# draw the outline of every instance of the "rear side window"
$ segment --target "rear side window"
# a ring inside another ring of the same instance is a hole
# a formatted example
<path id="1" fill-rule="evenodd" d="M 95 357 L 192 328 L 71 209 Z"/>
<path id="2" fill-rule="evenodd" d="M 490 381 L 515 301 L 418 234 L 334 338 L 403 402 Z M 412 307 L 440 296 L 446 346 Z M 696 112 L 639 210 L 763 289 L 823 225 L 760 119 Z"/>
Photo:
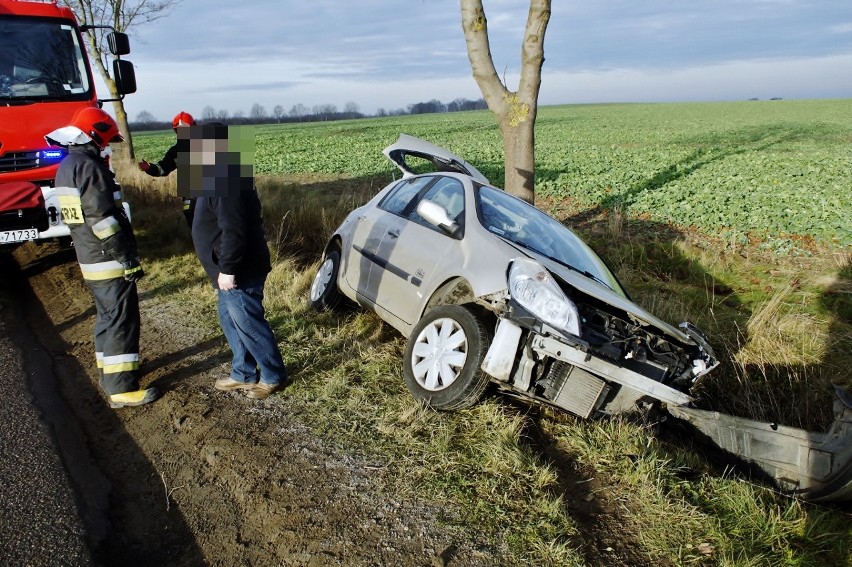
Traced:
<path id="1" fill-rule="evenodd" d="M 409 206 L 422 189 L 435 179 L 427 176 L 411 178 L 403 181 L 394 188 L 378 205 L 380 209 L 402 216 L 406 216 Z"/>

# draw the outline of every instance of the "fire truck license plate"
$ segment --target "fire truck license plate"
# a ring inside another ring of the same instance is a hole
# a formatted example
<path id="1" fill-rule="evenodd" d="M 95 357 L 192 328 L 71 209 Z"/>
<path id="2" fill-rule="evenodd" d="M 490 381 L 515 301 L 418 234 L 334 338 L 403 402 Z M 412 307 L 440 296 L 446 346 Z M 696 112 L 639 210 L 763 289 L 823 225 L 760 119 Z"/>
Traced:
<path id="1" fill-rule="evenodd" d="M 27 229 L 7 231 L 0 231 L 0 243 L 6 243 L 19 242 L 38 239 L 38 230 L 33 228 L 31 229 Z"/>

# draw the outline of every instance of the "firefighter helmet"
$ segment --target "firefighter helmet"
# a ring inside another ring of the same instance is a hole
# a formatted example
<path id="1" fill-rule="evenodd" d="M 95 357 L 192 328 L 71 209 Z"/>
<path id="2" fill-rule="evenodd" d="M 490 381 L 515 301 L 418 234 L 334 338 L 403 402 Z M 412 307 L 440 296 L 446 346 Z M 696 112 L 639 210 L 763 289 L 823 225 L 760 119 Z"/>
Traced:
<path id="1" fill-rule="evenodd" d="M 70 125 L 78 129 L 102 150 L 110 143 L 123 141 L 123 137 L 120 135 L 118 127 L 114 119 L 102 109 L 93 107 L 85 107 L 77 111 L 71 121 Z"/>
<path id="2" fill-rule="evenodd" d="M 196 124 L 195 119 L 188 113 L 184 111 L 181 111 L 173 118 L 172 123 L 172 128 L 176 128 L 179 126 L 191 126 Z"/>

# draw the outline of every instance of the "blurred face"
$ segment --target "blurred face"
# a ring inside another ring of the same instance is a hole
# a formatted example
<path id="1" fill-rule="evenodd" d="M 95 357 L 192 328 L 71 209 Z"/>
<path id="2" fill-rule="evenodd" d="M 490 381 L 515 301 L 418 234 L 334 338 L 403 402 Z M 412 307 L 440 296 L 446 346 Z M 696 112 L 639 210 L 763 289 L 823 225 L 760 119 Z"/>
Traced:
<path id="1" fill-rule="evenodd" d="M 222 162 L 222 156 L 228 152 L 228 138 L 222 139 L 191 138 L 189 141 L 190 146 L 189 165 L 214 166 L 217 162 L 217 158 Z"/>
<path id="2" fill-rule="evenodd" d="M 231 147 L 235 145 L 234 140 L 230 138 L 228 128 L 223 125 L 208 124 L 178 128 L 178 194 L 184 198 L 209 197 L 229 197 L 238 196 L 241 190 L 254 190 L 253 166 L 242 164 L 240 151 L 232 151 Z"/>

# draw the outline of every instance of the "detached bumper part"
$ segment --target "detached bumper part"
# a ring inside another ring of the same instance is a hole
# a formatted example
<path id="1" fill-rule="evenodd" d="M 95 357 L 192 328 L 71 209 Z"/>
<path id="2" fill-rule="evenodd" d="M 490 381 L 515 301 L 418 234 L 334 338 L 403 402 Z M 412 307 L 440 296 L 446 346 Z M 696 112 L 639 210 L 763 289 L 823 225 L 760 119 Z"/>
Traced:
<path id="1" fill-rule="evenodd" d="M 835 420 L 827 432 L 815 432 L 746 419 L 724 414 L 681 406 L 671 406 L 667 409 L 671 415 L 692 425 L 720 448 L 755 465 L 771 478 L 782 491 L 809 501 L 818 502 L 852 501 L 852 403 L 842 391 L 838 391 L 834 404 Z"/>

